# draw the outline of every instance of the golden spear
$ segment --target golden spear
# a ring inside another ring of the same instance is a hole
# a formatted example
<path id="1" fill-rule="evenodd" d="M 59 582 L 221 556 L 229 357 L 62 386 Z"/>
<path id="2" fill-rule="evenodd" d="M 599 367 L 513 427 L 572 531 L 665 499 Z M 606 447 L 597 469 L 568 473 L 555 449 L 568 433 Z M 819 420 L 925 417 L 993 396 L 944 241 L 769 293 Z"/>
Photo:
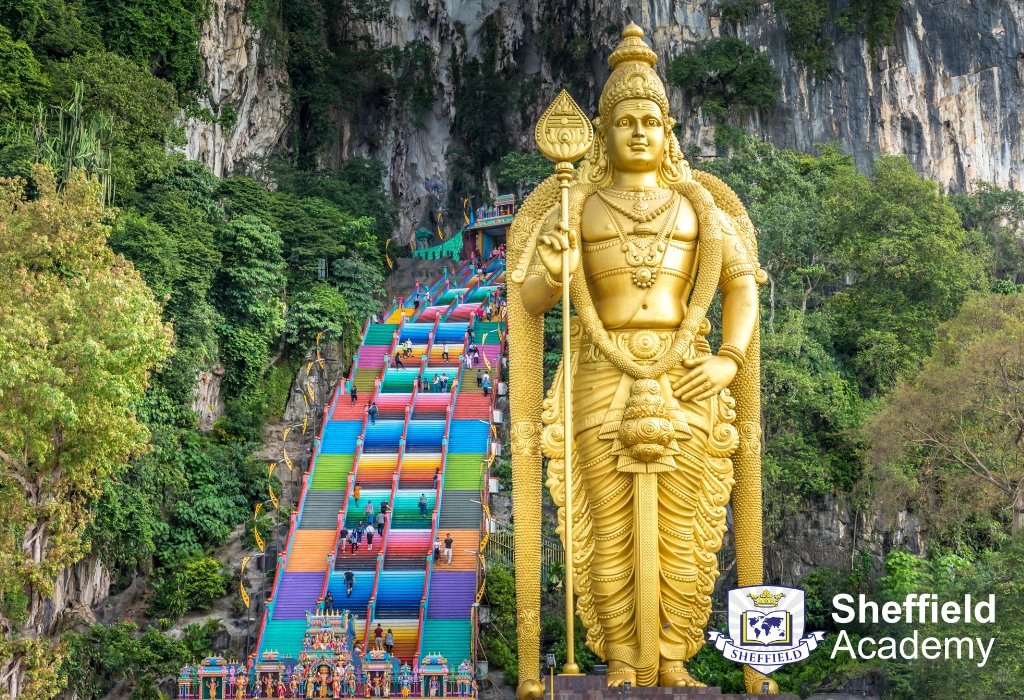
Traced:
<path id="1" fill-rule="evenodd" d="M 539 149 L 544 156 L 555 163 L 555 173 L 560 185 L 560 227 L 570 245 L 562 248 L 562 351 L 565 493 L 564 520 L 566 610 L 566 640 L 567 658 L 562 675 L 578 675 L 579 669 L 574 657 L 574 622 L 573 553 L 572 471 L 571 464 L 572 438 L 572 394 L 570 364 L 570 338 L 569 251 L 579 245 L 569 228 L 569 191 L 574 175 L 573 162 L 580 159 L 589 149 L 594 136 L 593 128 L 588 118 L 564 88 L 540 118 L 536 126 L 535 137 Z"/>

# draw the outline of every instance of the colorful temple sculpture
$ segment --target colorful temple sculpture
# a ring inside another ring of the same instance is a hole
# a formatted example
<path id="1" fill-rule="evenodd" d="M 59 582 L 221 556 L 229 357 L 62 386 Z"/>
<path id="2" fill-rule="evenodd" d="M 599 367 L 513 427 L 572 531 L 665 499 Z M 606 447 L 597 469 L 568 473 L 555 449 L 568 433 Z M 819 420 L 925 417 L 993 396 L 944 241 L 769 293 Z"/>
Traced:
<path id="1" fill-rule="evenodd" d="M 344 381 L 328 405 L 263 616 L 255 653 L 243 665 L 216 657 L 181 670 L 179 698 L 354 697 L 473 696 L 478 603 L 483 585 L 480 554 L 490 465 L 494 455 L 493 403 L 505 374 L 504 259 L 498 254 L 446 273 L 429 285 L 420 285 L 406 297 L 396 299 L 377 324 L 366 322 L 361 346 Z M 445 659 L 462 660 L 453 668 Z"/>

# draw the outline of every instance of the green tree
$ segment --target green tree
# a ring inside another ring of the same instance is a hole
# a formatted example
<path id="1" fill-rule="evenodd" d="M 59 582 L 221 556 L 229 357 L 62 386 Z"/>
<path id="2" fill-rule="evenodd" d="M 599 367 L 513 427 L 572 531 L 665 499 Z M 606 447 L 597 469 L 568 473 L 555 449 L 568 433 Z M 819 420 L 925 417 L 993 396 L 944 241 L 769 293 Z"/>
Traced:
<path id="1" fill-rule="evenodd" d="M 843 257 L 847 283 L 828 300 L 829 312 L 836 315 L 832 335 L 838 354 L 845 355 L 869 392 L 890 388 L 901 374 L 917 367 L 931 349 L 937 326 L 954 316 L 970 291 L 988 288 L 987 251 L 982 240 L 964 230 L 951 202 L 939 193 L 937 184 L 916 174 L 906 157 L 882 155 L 876 160 L 870 181 L 847 187 L 829 202 L 829 223 L 835 233 L 837 253 Z"/>
<path id="2" fill-rule="evenodd" d="M 224 320 L 221 326 L 222 357 L 226 370 L 224 381 L 227 401 L 224 428 L 228 433 L 255 442 L 259 440 L 266 411 L 266 397 L 261 390 L 265 371 L 269 369 L 272 345 L 283 339 L 285 271 L 280 234 L 252 214 L 235 218 L 219 231 L 219 246 L 225 256 L 215 287 L 212 291 Z"/>
<path id="3" fill-rule="evenodd" d="M 0 126 L 9 128 L 12 121 L 29 119 L 34 112 L 36 104 L 43 94 L 47 86 L 47 81 L 38 61 L 26 42 L 14 40 L 6 27 L 0 24 Z"/>
<path id="4" fill-rule="evenodd" d="M 1020 398 L 1024 389 L 1024 296 L 999 294 L 972 297 L 956 317 L 941 327 L 936 351 L 913 381 L 900 384 L 866 428 L 872 442 L 871 461 L 884 477 L 887 470 L 910 470 L 911 481 L 931 503 L 944 503 L 944 508 L 930 508 L 934 517 L 962 518 L 974 508 L 1008 511 L 1014 535 L 1024 529 L 1024 448 L 1020 437 L 1024 432 Z M 968 488 L 976 495 L 966 500 L 956 495 Z M 891 489 L 896 493 L 905 493 L 905 489 Z"/>
<path id="5" fill-rule="evenodd" d="M 165 79 L 181 94 L 198 86 L 203 76 L 203 63 L 198 48 L 202 24 L 208 15 L 210 6 L 202 0 L 85 0 L 102 27 L 103 35 L 108 49 Z"/>
<path id="6" fill-rule="evenodd" d="M 100 115 L 106 115 L 113 120 L 109 141 L 112 154 L 112 170 L 119 192 L 128 197 L 133 191 L 170 175 L 178 158 L 169 154 L 169 149 L 183 147 L 184 131 L 179 122 L 180 110 L 173 86 L 150 74 L 147 69 L 112 53 L 96 52 L 52 63 L 47 70 L 52 84 L 45 100 L 46 104 L 63 104 L 73 97 L 78 81 L 84 85 L 85 119 L 92 119 Z"/>
<path id="7" fill-rule="evenodd" d="M 384 295 L 382 284 L 385 277 L 376 269 L 368 265 L 357 256 L 348 256 L 334 262 L 332 266 L 332 279 L 346 303 L 347 309 L 343 331 L 344 346 L 353 351 L 358 344 L 363 325 L 367 318 L 380 310 L 381 300 Z"/>
<path id="8" fill-rule="evenodd" d="M 697 48 L 683 52 L 672 61 L 668 69 L 668 78 L 671 83 L 687 91 L 691 97 L 700 98 L 703 111 L 716 119 L 723 120 L 734 110 L 741 112 L 763 110 L 775 106 L 781 85 L 768 58 L 742 40 L 730 37 L 717 37 Z"/>
<path id="9" fill-rule="evenodd" d="M 535 186 L 553 174 L 553 164 L 544 156 L 534 153 L 527 153 L 509 152 L 502 157 L 499 163 L 498 182 L 499 186 L 505 190 L 514 189 L 517 196 L 517 201 L 522 202 Z"/>
<path id="10" fill-rule="evenodd" d="M 287 340 L 292 346 L 305 347 L 313 344 L 319 334 L 323 333 L 322 343 L 341 338 L 350 315 L 346 299 L 333 285 L 326 283 L 315 283 L 307 288 L 295 292 L 289 300 L 285 331 Z"/>
<path id="11" fill-rule="evenodd" d="M 89 520 L 89 502 L 98 496 L 105 477 L 145 449 L 148 433 L 131 410 L 145 392 L 151 370 L 168 355 L 172 330 L 161 322 L 159 306 L 133 266 L 106 246 L 108 229 L 96 181 L 88 182 L 79 173 L 58 193 L 52 173 L 38 167 L 34 175 L 40 198 L 26 202 L 22 183 L 3 180 L 0 213 L 0 421 L 0 457 L 6 469 L 0 479 L 0 591 L 22 591 L 28 596 L 27 633 L 21 640 L 0 639 L 0 678 L 15 664 L 31 665 L 55 652 L 38 640 L 46 598 L 51 594 L 54 575 L 87 552 L 81 531 Z M 41 696 L 53 689 L 52 680 L 41 678 L 21 688 L 26 697 Z M 11 630 L 10 621 L 0 618 L 4 633 Z"/>

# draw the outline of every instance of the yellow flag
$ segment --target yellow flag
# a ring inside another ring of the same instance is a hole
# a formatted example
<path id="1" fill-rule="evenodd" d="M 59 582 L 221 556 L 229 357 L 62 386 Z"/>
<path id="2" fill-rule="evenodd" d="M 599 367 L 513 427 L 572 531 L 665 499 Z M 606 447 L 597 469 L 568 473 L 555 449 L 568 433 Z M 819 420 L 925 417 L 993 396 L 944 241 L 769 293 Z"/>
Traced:
<path id="1" fill-rule="evenodd" d="M 321 334 L 322 336 L 322 331 L 320 332 L 318 332 L 315 342 L 316 345 L 319 345 Z"/>
<path id="2" fill-rule="evenodd" d="M 388 253 L 388 247 L 391 241 L 390 237 L 386 242 L 385 248 L 385 252 L 386 262 L 390 268 L 388 269 L 393 269 L 393 264 L 391 259 Z"/>
<path id="3" fill-rule="evenodd" d="M 307 365 L 306 371 L 307 375 L 309 374 L 313 365 L 313 363 L 311 360 Z"/>
<path id="4" fill-rule="evenodd" d="M 291 428 L 290 426 L 284 429 L 282 441 L 283 443 L 287 441 L 288 434 Z"/>
<path id="5" fill-rule="evenodd" d="M 250 604 L 250 598 L 245 588 L 245 584 L 244 571 L 247 564 L 251 557 L 249 556 L 245 556 L 242 561 L 240 573 L 240 589 L 241 597 L 247 609 Z"/>
<path id="6" fill-rule="evenodd" d="M 278 508 L 278 500 L 272 489 L 272 485 L 268 485 L 268 489 L 270 497 L 270 499 L 273 504 L 275 509 Z"/>
<path id="7" fill-rule="evenodd" d="M 265 551 L 265 547 L 264 542 L 258 530 L 257 522 L 258 516 L 263 504 L 261 503 L 256 505 L 254 515 L 254 536 L 257 546 L 261 552 Z"/>
<path id="8" fill-rule="evenodd" d="M 302 434 L 306 433 L 307 425 L 307 416 L 304 416 L 303 420 L 302 429 Z"/>
<path id="9" fill-rule="evenodd" d="M 443 235 L 440 224 L 442 215 L 440 211 L 437 214 L 437 228 L 438 234 L 440 239 L 443 240 Z"/>
<path id="10" fill-rule="evenodd" d="M 288 455 L 286 450 L 283 450 L 283 454 L 284 460 L 290 471 L 293 468 L 292 463 Z"/>
<path id="11" fill-rule="evenodd" d="M 310 384 L 306 383 L 306 389 L 309 395 L 310 400 L 315 402 L 315 395 L 313 390 Z M 312 365 L 312 363 L 309 364 Z M 307 373 L 308 375 L 308 370 Z"/>

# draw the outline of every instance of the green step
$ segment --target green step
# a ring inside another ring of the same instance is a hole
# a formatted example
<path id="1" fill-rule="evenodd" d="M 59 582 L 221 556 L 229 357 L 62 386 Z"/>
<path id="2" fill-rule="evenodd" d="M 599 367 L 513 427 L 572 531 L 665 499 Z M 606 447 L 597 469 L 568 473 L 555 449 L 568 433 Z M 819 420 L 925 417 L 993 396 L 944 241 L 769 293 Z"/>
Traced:
<path id="1" fill-rule="evenodd" d="M 480 462 L 485 459 L 485 454 L 447 454 L 443 485 L 445 490 L 479 490 L 481 481 Z"/>
<path id="2" fill-rule="evenodd" d="M 299 653 L 302 649 L 302 642 L 306 629 L 306 620 L 271 620 L 267 622 L 261 642 L 263 651 L 279 651 L 281 657 L 287 657 L 298 658 Z"/>
<path id="3" fill-rule="evenodd" d="M 320 454 L 317 459 L 312 482 L 310 488 L 314 490 L 345 490 L 347 486 L 347 477 L 353 467 L 354 454 L 338 455 Z"/>
<path id="4" fill-rule="evenodd" d="M 474 324 L 474 342 L 479 344 L 484 342 L 484 335 L 487 333 L 486 344 L 500 344 L 500 334 L 495 331 L 504 330 L 504 324 L 499 322 L 479 322 Z"/>
<path id="5" fill-rule="evenodd" d="M 422 655 L 438 653 L 446 658 L 451 668 L 457 667 L 461 661 L 470 659 L 471 653 L 471 620 L 449 620 L 439 619 L 435 620 L 427 619 L 424 623 L 422 646 Z M 435 592 L 431 591 L 431 597 Z"/>
<path id="6" fill-rule="evenodd" d="M 398 329 L 398 324 L 371 324 L 368 329 L 366 334 L 363 338 L 362 345 L 376 346 L 385 345 L 391 346 L 394 332 Z"/>

